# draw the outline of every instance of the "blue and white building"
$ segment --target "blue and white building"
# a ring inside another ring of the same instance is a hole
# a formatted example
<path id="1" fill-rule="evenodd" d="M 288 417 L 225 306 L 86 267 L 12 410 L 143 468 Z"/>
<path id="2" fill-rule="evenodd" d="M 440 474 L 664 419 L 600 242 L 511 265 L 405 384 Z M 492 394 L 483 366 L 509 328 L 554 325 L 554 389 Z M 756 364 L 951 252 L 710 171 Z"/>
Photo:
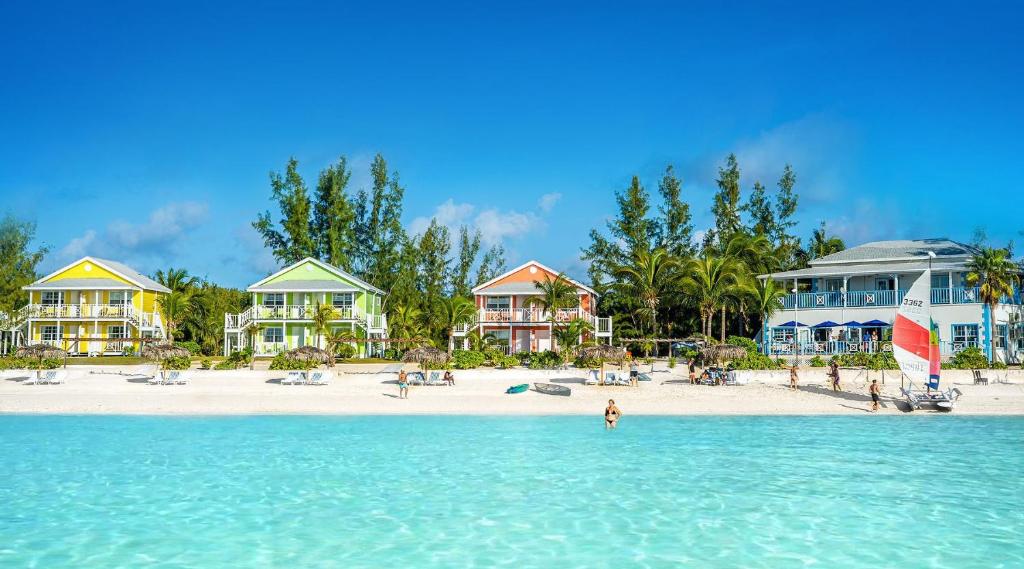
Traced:
<path id="1" fill-rule="evenodd" d="M 871 242 L 811 261 L 808 268 L 759 276 L 777 281 L 788 293 L 781 299 L 781 308 L 766 320 L 761 342 L 767 353 L 775 355 L 829 355 L 862 351 L 891 351 L 891 327 L 904 294 L 922 273 L 931 267 L 931 286 L 932 318 L 938 328 L 942 356 L 946 358 L 967 347 L 979 347 L 990 359 L 1018 364 L 1024 356 L 1024 330 L 1020 289 L 992 310 L 981 302 L 978 289 L 967 285 L 967 264 L 976 251 L 973 247 L 942 238 Z"/>

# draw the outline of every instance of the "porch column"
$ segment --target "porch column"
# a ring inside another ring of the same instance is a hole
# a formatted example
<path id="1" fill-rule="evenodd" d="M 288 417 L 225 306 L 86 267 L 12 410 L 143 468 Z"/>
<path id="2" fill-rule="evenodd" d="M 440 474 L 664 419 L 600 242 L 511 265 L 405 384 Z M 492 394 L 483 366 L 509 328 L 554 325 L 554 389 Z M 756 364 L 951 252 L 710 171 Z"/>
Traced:
<path id="1" fill-rule="evenodd" d="M 849 276 L 843 276 L 843 283 L 841 292 L 842 296 L 842 303 L 843 309 L 847 307 L 848 278 Z"/>
<path id="2" fill-rule="evenodd" d="M 953 297 L 952 293 L 953 285 L 953 271 L 948 271 L 948 280 L 947 284 L 949 299 L 949 303 L 953 305 Z"/>

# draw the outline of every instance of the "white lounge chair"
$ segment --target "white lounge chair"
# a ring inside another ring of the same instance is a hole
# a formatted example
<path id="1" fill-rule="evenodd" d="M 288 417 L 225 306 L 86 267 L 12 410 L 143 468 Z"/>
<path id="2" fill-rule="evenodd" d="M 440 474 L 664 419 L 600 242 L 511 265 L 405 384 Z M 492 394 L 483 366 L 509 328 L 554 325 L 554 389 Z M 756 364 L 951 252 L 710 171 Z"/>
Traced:
<path id="1" fill-rule="evenodd" d="M 147 384 L 152 385 L 159 385 L 164 383 L 164 379 L 163 372 L 159 370 L 155 370 L 151 376 L 147 379 Z"/>
<path id="2" fill-rule="evenodd" d="M 327 385 L 329 384 L 333 374 L 328 371 L 318 371 L 313 373 L 308 384 L 313 385 Z"/>
<path id="3" fill-rule="evenodd" d="M 44 373 L 38 370 L 35 374 L 30 376 L 30 377 L 21 383 L 24 385 L 37 385 L 45 383 L 44 378 Z"/>
<path id="4" fill-rule="evenodd" d="M 412 372 L 407 375 L 407 380 L 410 385 L 425 385 L 424 375 L 420 372 Z"/>
<path id="5" fill-rule="evenodd" d="M 190 381 L 190 373 L 187 371 L 178 372 L 177 376 L 173 378 L 172 383 L 178 385 L 187 385 Z"/>
<path id="6" fill-rule="evenodd" d="M 431 371 L 428 378 L 423 385 L 432 386 L 443 386 L 448 384 L 441 378 L 441 372 L 437 371 Z"/>
<path id="7" fill-rule="evenodd" d="M 52 370 L 47 374 L 46 383 L 51 384 L 63 384 L 66 382 L 67 372 L 66 370 Z"/>
<path id="8" fill-rule="evenodd" d="M 281 380 L 281 385 L 297 385 L 305 383 L 305 376 L 304 372 L 300 371 L 288 371 L 286 377 Z"/>
<path id="9" fill-rule="evenodd" d="M 170 385 L 176 383 L 181 375 L 181 371 L 175 370 L 171 370 L 166 373 L 163 378 L 162 385 Z"/>
<path id="10" fill-rule="evenodd" d="M 584 385 L 598 385 L 600 382 L 597 370 L 590 370 L 590 371 L 587 377 L 584 381 Z"/>

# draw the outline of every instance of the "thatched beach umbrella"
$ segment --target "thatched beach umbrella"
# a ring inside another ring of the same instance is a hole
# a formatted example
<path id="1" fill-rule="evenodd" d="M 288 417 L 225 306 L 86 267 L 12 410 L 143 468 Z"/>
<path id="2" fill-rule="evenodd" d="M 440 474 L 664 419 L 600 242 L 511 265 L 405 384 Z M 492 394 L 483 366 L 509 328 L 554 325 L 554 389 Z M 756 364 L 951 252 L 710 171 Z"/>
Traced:
<path id="1" fill-rule="evenodd" d="M 402 357 L 402 361 L 408 363 L 418 363 L 422 368 L 427 369 L 434 364 L 441 365 L 445 364 L 450 360 L 450 356 L 446 351 L 430 346 L 421 346 L 407 351 Z"/>
<path id="2" fill-rule="evenodd" d="M 705 364 L 712 363 L 721 363 L 745 357 L 747 353 L 746 349 L 740 346 L 724 344 L 720 344 L 705 347 L 700 351 Z"/>
<path id="3" fill-rule="evenodd" d="M 334 357 L 332 353 L 326 350 L 313 346 L 308 345 L 292 349 L 284 352 L 285 357 L 299 361 L 313 363 L 314 366 L 322 364 L 330 366 L 334 364 Z"/>
<path id="4" fill-rule="evenodd" d="M 592 360 L 596 359 L 600 361 L 600 368 L 598 381 L 603 384 L 604 380 L 604 371 L 605 361 L 613 361 L 617 363 L 620 368 L 626 356 L 625 348 L 617 347 L 603 344 L 587 346 L 580 350 L 579 355 L 585 360 Z"/>
<path id="5" fill-rule="evenodd" d="M 23 346 L 18 348 L 15 355 L 22 358 L 34 358 L 38 359 L 37 368 L 42 369 L 42 360 L 51 358 L 66 359 L 67 355 L 66 351 L 58 347 L 46 344 L 32 344 L 34 345 Z"/>
<path id="6" fill-rule="evenodd" d="M 168 342 L 152 342 L 144 345 L 141 352 L 141 356 L 146 359 L 162 361 L 169 358 L 180 357 L 190 357 L 191 353 L 185 348 L 177 346 Z"/>

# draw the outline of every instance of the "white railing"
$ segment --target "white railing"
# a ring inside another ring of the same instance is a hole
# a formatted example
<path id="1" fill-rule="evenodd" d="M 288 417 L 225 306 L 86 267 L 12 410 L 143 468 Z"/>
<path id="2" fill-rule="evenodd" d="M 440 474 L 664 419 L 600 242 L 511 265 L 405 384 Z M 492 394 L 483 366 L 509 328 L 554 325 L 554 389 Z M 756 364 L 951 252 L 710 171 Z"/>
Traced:
<path id="1" fill-rule="evenodd" d="M 157 313 L 137 311 L 133 305 L 127 304 L 65 304 L 55 305 L 31 304 L 22 308 L 18 313 L 20 318 L 49 319 L 124 319 L 143 327 L 162 327 L 162 321 Z"/>
<path id="2" fill-rule="evenodd" d="M 551 321 L 566 322 L 576 319 L 581 319 L 589 321 L 593 318 L 590 313 L 580 308 L 570 309 L 558 309 L 554 313 L 538 308 L 490 309 L 479 310 L 478 317 L 480 323 L 494 323 L 511 322 L 515 323 L 526 322 L 542 323 Z"/>
<path id="3" fill-rule="evenodd" d="M 287 344 L 283 343 L 275 343 L 257 342 L 254 347 L 254 354 L 262 356 L 272 356 L 288 350 Z"/>
<path id="4" fill-rule="evenodd" d="M 610 317 L 604 318 L 596 317 L 594 323 L 595 333 L 600 336 L 607 336 L 611 335 L 612 323 Z"/>

